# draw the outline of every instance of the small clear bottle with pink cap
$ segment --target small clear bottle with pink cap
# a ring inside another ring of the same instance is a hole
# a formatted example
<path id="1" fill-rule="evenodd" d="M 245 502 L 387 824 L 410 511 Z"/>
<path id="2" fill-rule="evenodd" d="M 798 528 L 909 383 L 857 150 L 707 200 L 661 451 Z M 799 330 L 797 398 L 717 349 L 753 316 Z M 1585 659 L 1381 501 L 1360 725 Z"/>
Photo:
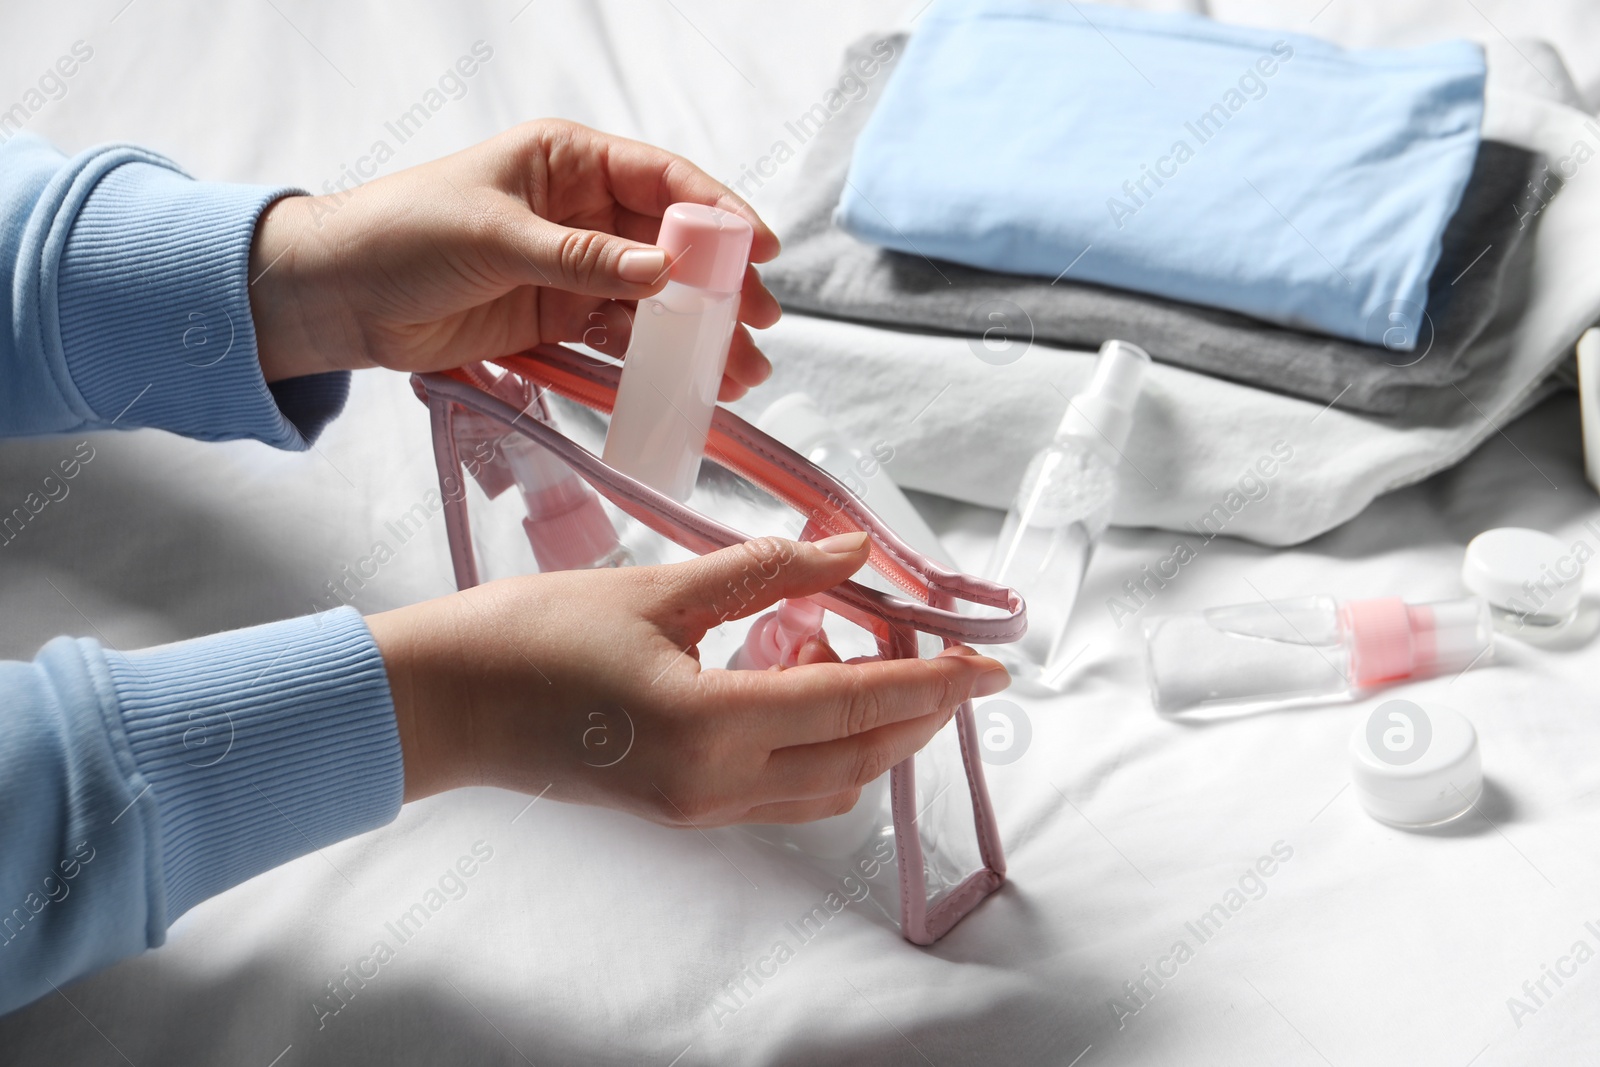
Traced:
<path id="1" fill-rule="evenodd" d="M 639 301 L 602 458 L 608 465 L 681 502 L 687 500 L 694 488 L 735 325 L 753 237 L 751 224 L 732 212 L 696 204 L 673 204 L 665 211 L 657 243 L 670 258 L 667 283 L 659 294 Z"/>
<path id="2" fill-rule="evenodd" d="M 807 597 L 781 600 L 775 610 L 758 618 L 748 632 L 744 643 L 734 654 L 727 664 L 729 670 L 758 670 L 797 666 L 800 651 L 810 639 L 823 635 L 824 607 Z M 888 776 L 881 776 L 863 787 L 858 802 L 847 812 L 808 823 L 768 827 L 766 832 L 811 855 L 831 859 L 851 855 L 871 840 L 883 827 Z"/>
<path id="3" fill-rule="evenodd" d="M 1398 597 L 1346 601 L 1322 595 L 1278 601 L 1265 601 L 1153 618 L 1144 623 L 1148 675 L 1154 708 L 1164 714 L 1218 709 L 1244 710 L 1337 700 L 1393 682 L 1463 671 L 1490 658 L 1494 646 L 1488 603 L 1476 597 L 1412 604 Z"/>

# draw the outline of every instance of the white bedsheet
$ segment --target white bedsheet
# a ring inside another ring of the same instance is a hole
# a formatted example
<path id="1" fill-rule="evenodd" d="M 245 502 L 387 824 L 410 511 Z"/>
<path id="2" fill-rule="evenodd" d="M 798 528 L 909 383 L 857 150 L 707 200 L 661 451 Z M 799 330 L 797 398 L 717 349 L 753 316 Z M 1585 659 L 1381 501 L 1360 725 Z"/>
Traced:
<path id="1" fill-rule="evenodd" d="M 1597 1059 L 1600 962 L 1590 959 L 1517 1021 L 1506 1004 L 1581 941 L 1600 950 L 1600 650 L 1508 646 L 1495 666 L 1406 691 L 1459 706 L 1479 727 L 1491 790 L 1482 813 L 1446 835 L 1405 835 L 1369 821 L 1344 787 L 1343 742 L 1370 702 L 1186 727 L 1155 718 L 1142 691 L 1134 626 L 1116 627 L 1103 605 L 1127 577 L 1170 552 L 1172 534 L 1115 530 L 1096 561 L 1073 627 L 1082 651 L 1074 694 L 1052 702 L 1024 700 L 1034 738 L 1021 760 L 989 771 L 1013 880 L 932 950 L 910 947 L 862 908 L 846 909 L 747 996 L 728 992 L 821 897 L 738 833 L 678 834 L 615 815 L 483 790 L 411 806 L 393 826 L 295 862 L 202 905 L 174 925 L 168 945 L 0 1021 L 0 1064 L 712 1063 L 1449 1064 L 1573 1063 Z M 728 0 L 504 1 L 440 5 L 266 3 L 192 8 L 165 0 L 104 0 L 92 6 L 32 6 L 0 15 L 0 101 L 10 102 L 79 37 L 96 56 L 32 125 L 69 147 L 121 138 L 166 150 L 206 177 L 322 186 L 480 37 L 495 58 L 395 159 L 402 166 L 473 142 L 520 118 L 554 113 L 670 145 L 732 179 L 827 89 L 843 44 L 915 11 L 918 4 L 836 2 L 754 9 Z M 125 648 L 303 612 L 431 485 L 425 414 L 400 378 L 368 374 L 316 453 L 285 456 L 254 445 L 205 446 L 148 433 L 96 437 L 96 459 L 0 559 L 3 652 L 23 657 L 56 632 L 88 633 Z M 1331 535 L 1279 552 L 1219 538 L 1148 609 L 1162 611 L 1322 591 L 1424 598 L 1454 593 L 1461 545 L 1478 530 L 1515 521 L 1599 545 L 1600 509 L 1581 476 L 1574 402 L 1563 396 L 1507 427 L 1458 468 L 1383 498 Z M 1600 102 L 1600 11 L 1587 1 L 1435 0 L 1213 4 L 1218 15 L 1312 27 L 1353 43 L 1403 43 L 1446 32 L 1551 39 L 1590 105 Z M 494 851 L 475 876 L 320 1030 L 313 1002 L 478 841 Z M 367 611 L 445 592 L 451 585 L 441 529 L 410 540 L 356 600 Z M 1288 856 L 1254 899 L 1202 945 L 1186 928 L 1275 847 Z M 0 501 L 19 500 L 71 442 L 21 442 L 0 447 Z M 929 512 L 968 567 L 982 560 L 998 515 L 931 499 Z M 1195 952 L 1139 1012 L 1119 1020 L 1110 1003 L 1183 938 Z"/>

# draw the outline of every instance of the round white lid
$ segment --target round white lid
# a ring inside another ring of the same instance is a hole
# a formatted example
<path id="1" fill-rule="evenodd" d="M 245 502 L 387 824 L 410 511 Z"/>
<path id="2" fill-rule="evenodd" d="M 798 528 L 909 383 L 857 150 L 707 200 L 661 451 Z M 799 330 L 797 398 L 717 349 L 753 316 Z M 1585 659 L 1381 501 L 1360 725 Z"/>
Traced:
<path id="1" fill-rule="evenodd" d="M 1481 796 L 1483 779 L 1476 732 L 1464 715 L 1443 705 L 1431 704 L 1426 708 L 1411 700 L 1392 699 L 1381 702 L 1360 720 L 1351 738 L 1349 749 L 1353 785 L 1363 807 L 1377 820 L 1403 828 L 1421 828 L 1445 823 L 1465 813 Z"/>
<path id="2" fill-rule="evenodd" d="M 1577 609 L 1583 586 L 1583 565 L 1557 538 L 1537 530 L 1506 526 L 1481 533 L 1468 544 L 1463 561 L 1463 581 L 1467 588 L 1500 609 L 1522 616 L 1551 616 L 1564 619 Z"/>

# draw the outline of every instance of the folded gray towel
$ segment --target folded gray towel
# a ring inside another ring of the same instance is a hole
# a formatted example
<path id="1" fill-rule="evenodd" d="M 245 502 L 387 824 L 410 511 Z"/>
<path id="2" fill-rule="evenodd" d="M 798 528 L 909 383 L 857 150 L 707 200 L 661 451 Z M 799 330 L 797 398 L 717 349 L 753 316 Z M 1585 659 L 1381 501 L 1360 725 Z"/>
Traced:
<path id="1" fill-rule="evenodd" d="M 1002 361 L 1020 354 L 1021 345 L 992 344 L 1003 339 L 1038 340 L 1082 349 L 1116 337 L 1139 344 L 1158 360 L 1235 381 L 1335 404 L 1355 411 L 1429 419 L 1430 405 L 1412 406 L 1419 393 L 1462 382 L 1469 371 L 1461 356 L 1503 307 L 1512 307 L 1524 291 L 1531 220 L 1518 211 L 1519 197 L 1540 167 L 1540 156 L 1493 140 L 1482 143 L 1464 199 L 1444 234 L 1441 258 L 1430 282 L 1429 302 L 1415 351 L 1390 351 L 1380 343 L 1389 322 L 1373 323 L 1373 344 L 1366 345 L 1267 324 L 1238 314 L 1069 280 L 1070 268 L 1055 282 L 970 268 L 866 245 L 833 225 L 832 215 L 844 185 L 853 146 L 905 44 L 904 34 L 860 41 L 846 53 L 844 74 L 866 88 L 858 99 L 845 101 L 811 137 L 793 201 L 785 206 L 784 252 L 762 272 L 768 286 L 786 309 L 864 322 L 956 332 L 988 339 L 995 350 L 975 341 L 978 356 Z M 853 76 L 864 60 L 878 67 L 870 80 Z M 1394 315 L 1415 317 L 1421 309 L 1395 307 Z"/>

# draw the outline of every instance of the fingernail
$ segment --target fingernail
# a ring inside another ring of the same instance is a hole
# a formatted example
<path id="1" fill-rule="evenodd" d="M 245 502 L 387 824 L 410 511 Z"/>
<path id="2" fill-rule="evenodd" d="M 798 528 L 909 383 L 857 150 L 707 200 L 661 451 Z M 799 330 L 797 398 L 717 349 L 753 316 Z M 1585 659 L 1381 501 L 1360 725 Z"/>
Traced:
<path id="1" fill-rule="evenodd" d="M 997 666 L 986 670 L 977 677 L 974 683 L 971 695 L 975 698 L 987 697 L 1003 691 L 1011 684 L 1011 678 L 1008 672 L 1002 667 Z"/>
<path id="2" fill-rule="evenodd" d="M 938 657 L 953 656 L 975 656 L 980 655 L 973 649 L 964 645 L 958 645 L 946 649 L 938 653 Z"/>
<path id="3" fill-rule="evenodd" d="M 658 248 L 637 248 L 624 251 L 618 260 L 618 275 L 625 281 L 639 283 L 654 282 L 666 269 L 666 252 Z"/>
<path id="4" fill-rule="evenodd" d="M 830 656 L 830 649 L 826 642 L 820 637 L 811 637 L 803 644 L 796 654 L 796 665 L 809 665 L 821 662 L 825 662 L 834 657 Z"/>
<path id="5" fill-rule="evenodd" d="M 863 531 L 833 535 L 814 542 L 815 547 L 825 553 L 833 555 L 844 556 L 854 555 L 867 543 L 868 537 L 867 533 Z"/>

